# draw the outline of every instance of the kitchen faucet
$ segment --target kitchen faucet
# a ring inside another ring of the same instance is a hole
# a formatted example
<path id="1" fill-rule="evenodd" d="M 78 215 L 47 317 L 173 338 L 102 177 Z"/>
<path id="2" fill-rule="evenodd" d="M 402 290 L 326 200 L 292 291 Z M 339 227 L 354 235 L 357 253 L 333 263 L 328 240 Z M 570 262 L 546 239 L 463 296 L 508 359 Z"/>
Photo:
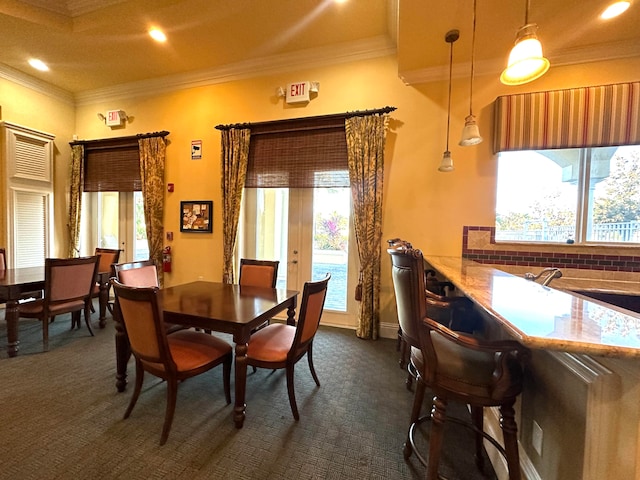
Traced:
<path id="1" fill-rule="evenodd" d="M 548 286 L 554 278 L 558 278 L 562 277 L 562 271 L 558 268 L 553 267 L 549 267 L 544 269 L 536 275 L 532 273 L 528 272 L 523 275 L 525 279 L 534 281 L 545 275 L 544 280 L 540 283 L 544 286 Z"/>

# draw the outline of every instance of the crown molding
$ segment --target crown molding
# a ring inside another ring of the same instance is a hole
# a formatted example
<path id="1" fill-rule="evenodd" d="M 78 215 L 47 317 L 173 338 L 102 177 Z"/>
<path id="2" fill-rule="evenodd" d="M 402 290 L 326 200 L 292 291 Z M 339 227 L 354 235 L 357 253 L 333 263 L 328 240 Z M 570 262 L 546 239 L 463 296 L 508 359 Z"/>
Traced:
<path id="1" fill-rule="evenodd" d="M 640 57 L 640 44 L 632 41 L 624 41 L 552 52 L 548 54 L 552 68 L 555 67 L 637 57 Z M 399 71 L 399 76 L 403 83 L 408 86 L 412 85 L 446 80 L 448 76 L 448 65 L 441 65 L 433 67 L 406 71 Z M 504 60 L 493 59 L 482 61 L 476 61 L 474 67 L 475 75 L 499 74 L 505 67 Z M 452 78 L 462 78 L 469 75 L 470 67 L 470 62 L 454 64 L 452 71 Z"/>
<path id="2" fill-rule="evenodd" d="M 2 78 L 29 89 L 48 96 L 70 105 L 75 105 L 74 95 L 70 92 L 35 78 L 3 64 L 0 64 L 0 78 Z"/>
<path id="3" fill-rule="evenodd" d="M 76 106 L 84 105 L 118 99 L 154 95 L 185 89 L 212 85 L 261 76 L 283 73 L 290 71 L 365 60 L 396 54 L 396 45 L 386 36 L 379 36 L 350 43 L 297 51 L 293 53 L 260 58 L 219 67 L 152 79 L 82 92 L 75 95 Z"/>

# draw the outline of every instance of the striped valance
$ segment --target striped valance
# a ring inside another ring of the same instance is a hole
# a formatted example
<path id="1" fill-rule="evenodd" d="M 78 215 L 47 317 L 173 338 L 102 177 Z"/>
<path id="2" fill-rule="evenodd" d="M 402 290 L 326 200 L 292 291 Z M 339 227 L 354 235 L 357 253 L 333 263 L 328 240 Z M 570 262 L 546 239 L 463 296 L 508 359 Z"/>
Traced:
<path id="1" fill-rule="evenodd" d="M 504 151 L 629 145 L 640 144 L 640 82 L 627 83 L 510 95 L 498 97 L 495 102 L 494 118 L 494 153 Z"/>

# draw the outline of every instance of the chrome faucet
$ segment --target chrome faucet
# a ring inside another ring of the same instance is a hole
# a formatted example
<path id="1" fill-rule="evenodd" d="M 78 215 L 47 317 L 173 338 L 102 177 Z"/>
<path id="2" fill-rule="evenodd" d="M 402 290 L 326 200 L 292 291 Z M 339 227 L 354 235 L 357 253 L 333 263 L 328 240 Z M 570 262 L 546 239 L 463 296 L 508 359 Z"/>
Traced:
<path id="1" fill-rule="evenodd" d="M 562 273 L 560 269 L 553 267 L 543 269 L 540 273 L 536 274 L 538 275 L 528 272 L 523 275 L 525 279 L 534 281 L 545 275 L 543 281 L 540 283 L 544 286 L 548 286 L 554 278 L 558 278 L 562 277 Z"/>

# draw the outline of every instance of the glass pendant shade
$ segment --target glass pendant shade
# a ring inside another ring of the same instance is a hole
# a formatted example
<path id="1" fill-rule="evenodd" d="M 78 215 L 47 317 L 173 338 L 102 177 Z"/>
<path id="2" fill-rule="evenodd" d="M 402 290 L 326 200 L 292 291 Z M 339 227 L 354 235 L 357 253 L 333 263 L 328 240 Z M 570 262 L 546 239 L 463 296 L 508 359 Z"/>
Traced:
<path id="1" fill-rule="evenodd" d="M 452 160 L 450 151 L 446 150 L 443 154 L 443 155 L 440 166 L 439 165 L 438 171 L 443 172 L 450 172 L 454 170 L 453 164 L 453 160 Z"/>
<path id="2" fill-rule="evenodd" d="M 536 24 L 527 24 L 518 30 L 515 44 L 510 53 L 507 67 L 502 73 L 500 77 L 501 82 L 506 85 L 518 85 L 530 82 L 540 77 L 546 73 L 550 66 L 549 61 L 543 56 L 542 47 L 535 33 L 537 26 Z"/>
<path id="3" fill-rule="evenodd" d="M 471 114 L 465 118 L 465 126 L 464 126 L 461 139 L 459 143 L 460 146 L 472 146 L 481 143 L 483 139 L 480 134 L 478 126 L 476 120 L 475 115 Z"/>

